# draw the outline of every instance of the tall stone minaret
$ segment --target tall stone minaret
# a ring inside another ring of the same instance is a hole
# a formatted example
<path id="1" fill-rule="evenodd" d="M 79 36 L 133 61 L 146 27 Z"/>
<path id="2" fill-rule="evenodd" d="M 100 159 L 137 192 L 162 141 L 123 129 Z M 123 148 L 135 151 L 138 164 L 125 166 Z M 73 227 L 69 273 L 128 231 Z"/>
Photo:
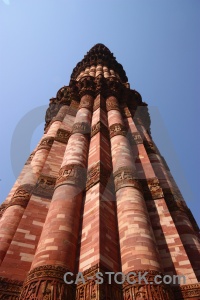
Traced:
<path id="1" fill-rule="evenodd" d="M 147 106 L 138 92 L 130 88 L 125 72 L 113 55 L 103 44 L 97 44 L 89 51 L 73 70 L 69 84 L 58 91 L 56 97 L 51 99 L 45 118 L 46 123 L 44 134 L 36 148 L 27 160 L 19 177 L 1 208 L 0 229 L 0 299 L 19 300 L 117 300 L 200 299 L 200 286 L 198 282 L 200 278 L 200 244 L 198 238 L 198 227 L 179 190 L 164 159 L 153 142 L 150 131 L 150 119 Z M 174 275 L 182 275 L 183 282 L 168 284 Z M 98 282 L 98 274 L 102 275 Z"/>

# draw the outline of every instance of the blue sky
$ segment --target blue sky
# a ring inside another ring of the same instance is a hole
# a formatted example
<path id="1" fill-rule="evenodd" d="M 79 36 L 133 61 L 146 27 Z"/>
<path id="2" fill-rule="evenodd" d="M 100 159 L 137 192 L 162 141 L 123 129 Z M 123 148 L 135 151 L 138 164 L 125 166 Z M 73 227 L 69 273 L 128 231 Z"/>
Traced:
<path id="1" fill-rule="evenodd" d="M 199 183 L 199 155 L 200 151 L 199 136 L 200 57 L 200 0 L 129 0 L 121 1 L 107 0 L 96 1 L 58 0 L 28 1 L 0 0 L 0 94 L 1 108 L 0 129 L 1 133 L 0 190 L 0 203 L 3 202 L 28 156 L 42 136 L 44 123 L 44 113 L 50 98 L 55 96 L 58 89 L 64 85 L 68 85 L 72 70 L 94 44 L 103 42 L 113 52 L 117 59 L 124 67 L 132 89 L 136 89 L 142 96 L 143 100 L 148 103 L 152 121 L 152 135 L 155 142 L 170 167 L 171 171 L 196 219 L 200 224 Z"/>

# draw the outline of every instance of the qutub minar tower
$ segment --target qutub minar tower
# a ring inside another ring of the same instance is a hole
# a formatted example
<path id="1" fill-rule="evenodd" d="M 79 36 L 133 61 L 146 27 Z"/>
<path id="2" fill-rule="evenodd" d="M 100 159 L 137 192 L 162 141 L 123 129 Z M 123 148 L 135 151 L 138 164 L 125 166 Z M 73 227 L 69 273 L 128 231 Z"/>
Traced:
<path id="1" fill-rule="evenodd" d="M 38 145 L 26 162 L 22 171 L 7 198 L 1 206 L 0 227 L 0 299 L 19 300 L 142 300 L 200 299 L 200 244 L 198 238 L 198 227 L 177 186 L 164 159 L 151 138 L 150 129 L 150 119 L 147 106 L 138 92 L 130 88 L 125 72 L 108 48 L 101 44 L 96 44 L 77 65 L 72 73 L 69 85 L 61 88 L 57 93 L 56 97 L 51 99 L 46 115 L 45 132 Z M 155 275 L 165 276 L 184 275 L 187 281 L 179 284 L 155 283 Z M 97 272 L 103 272 L 103 284 L 98 284 L 95 277 Z M 77 272 L 81 272 L 85 281 L 74 282 Z M 139 274 L 146 273 L 147 282 L 139 281 Z M 69 281 L 73 279 L 73 283 L 67 284 L 64 280 L 65 272 L 72 272 L 74 276 L 68 274 L 65 279 Z M 122 283 L 123 275 L 130 273 L 130 278 Z M 109 285 L 109 275 L 104 272 L 114 272 Z M 124 273 L 117 277 L 118 284 L 113 275 L 119 272 Z"/>

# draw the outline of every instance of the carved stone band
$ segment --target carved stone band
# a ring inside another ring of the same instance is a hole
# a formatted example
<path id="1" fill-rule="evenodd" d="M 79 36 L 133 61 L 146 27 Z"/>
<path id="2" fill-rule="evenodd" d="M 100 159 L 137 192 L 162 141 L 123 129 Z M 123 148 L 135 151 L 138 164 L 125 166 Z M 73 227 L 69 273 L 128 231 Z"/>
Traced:
<path id="1" fill-rule="evenodd" d="M 19 186 L 15 192 L 7 206 L 7 207 L 15 205 L 23 206 L 21 207 L 26 208 L 27 205 L 31 196 L 34 186 L 29 184 L 26 184 Z"/>
<path id="2" fill-rule="evenodd" d="M 65 166 L 60 169 L 57 180 L 56 179 L 56 184 L 55 188 L 59 187 L 58 186 L 66 184 L 75 185 L 81 188 L 83 188 L 85 187 L 86 177 L 86 168 L 83 168 L 82 166 L 74 164 L 70 164 Z"/>
<path id="3" fill-rule="evenodd" d="M 173 288 L 175 297 L 175 299 L 181 299 L 179 300 L 190 299 L 200 299 L 200 283 L 195 283 L 197 284 L 180 285 L 182 286 L 176 287 L 176 286 Z"/>
<path id="4" fill-rule="evenodd" d="M 136 188 L 140 190 L 141 188 L 140 184 L 137 178 L 135 171 L 127 167 L 121 167 L 113 174 L 114 178 L 115 187 L 115 191 L 119 190 L 120 188 L 127 187 L 132 187 Z"/>
<path id="5" fill-rule="evenodd" d="M 131 134 L 132 136 L 132 140 L 133 142 L 131 143 L 138 144 L 142 144 L 143 142 L 141 135 L 137 132 L 135 132 Z"/>
<path id="6" fill-rule="evenodd" d="M 121 300 L 123 299 L 122 294 L 122 288 L 120 284 L 116 284 L 113 279 L 111 284 L 108 283 L 108 275 L 104 273 L 107 272 L 111 272 L 111 270 L 108 270 L 97 264 L 91 267 L 83 272 L 83 277 L 85 281 L 85 284 L 81 282 L 77 284 L 76 289 L 76 300 L 81 300 L 86 299 L 90 300 L 105 299 Z M 98 279 L 96 276 L 97 272 L 101 272 L 103 275 L 103 282 L 102 284 L 98 284 Z"/>
<path id="7" fill-rule="evenodd" d="M 126 106 L 124 107 L 122 107 L 122 113 L 123 117 L 129 118 L 127 117 L 132 117 L 131 113 L 128 107 Z"/>
<path id="8" fill-rule="evenodd" d="M 113 96 L 111 96 L 107 98 L 106 103 L 106 107 L 107 111 L 114 110 L 116 110 L 120 111 L 120 110 L 117 98 Z"/>
<path id="9" fill-rule="evenodd" d="M 76 133 L 80 133 L 84 135 L 90 135 L 91 132 L 91 128 L 89 124 L 84 122 L 78 122 L 73 125 L 72 134 Z"/>
<path id="10" fill-rule="evenodd" d="M 91 111 L 93 110 L 93 101 L 94 103 L 93 98 L 91 95 L 84 95 L 81 99 L 80 106 L 79 104 L 79 109 L 84 108 L 86 108 Z"/>
<path id="11" fill-rule="evenodd" d="M 163 198 L 164 196 L 163 192 L 161 186 L 160 188 L 159 180 L 155 177 L 156 178 L 145 179 L 141 179 L 140 182 L 143 188 L 143 191 L 145 200 L 153 200 Z"/>
<path id="12" fill-rule="evenodd" d="M 63 277 L 68 270 L 60 266 L 48 265 L 38 267 L 31 271 L 28 276 L 26 281 L 23 287 L 21 295 L 20 300 L 41 299 L 49 299 L 53 300 L 64 299 L 74 299 L 74 289 L 73 285 L 68 285 L 64 282 Z"/>
<path id="13" fill-rule="evenodd" d="M 100 121 L 98 122 L 94 125 L 92 127 L 91 133 L 91 137 L 92 137 L 99 132 L 101 132 L 104 136 L 108 138 L 109 136 L 109 132 L 107 127 Z"/>
<path id="14" fill-rule="evenodd" d="M 13 280 L 1 277 L 0 278 L 0 299 L 17 300 L 19 299 L 19 296 L 22 288 L 23 282 L 21 281 Z"/>
<path id="15" fill-rule="evenodd" d="M 69 133 L 71 132 L 63 129 L 58 129 L 57 133 L 56 134 L 55 141 L 56 141 L 66 144 L 68 143 L 68 139 L 69 139 L 71 133 Z"/>
<path id="16" fill-rule="evenodd" d="M 39 145 L 37 149 L 38 150 L 44 149 L 49 150 L 50 150 L 53 144 L 54 140 L 54 138 L 52 137 L 47 137 L 43 139 Z"/>
<path id="17" fill-rule="evenodd" d="M 162 280 L 163 274 L 159 272 L 151 270 L 133 270 L 133 271 L 135 275 L 130 275 L 129 277 L 129 281 L 132 282 L 137 282 L 133 284 L 131 284 L 126 281 L 124 282 L 123 287 L 123 292 L 124 300 L 139 299 L 138 296 L 140 296 L 140 299 L 153 299 L 158 300 L 163 299 L 168 300 L 172 300 L 174 299 L 173 294 L 171 290 L 170 285 L 162 283 L 160 284 L 156 284 L 154 280 L 155 276 L 159 274 L 161 282 Z M 145 284 L 143 281 L 139 282 L 139 277 L 146 273 L 148 274 L 145 277 L 146 281 L 147 279 L 148 284 Z"/>
<path id="18" fill-rule="evenodd" d="M 51 199 L 53 195 L 55 183 L 56 183 L 56 178 L 44 175 L 41 175 L 39 178 L 37 183 L 33 191 L 33 194 L 44 198 Z"/>
<path id="19" fill-rule="evenodd" d="M 111 138 L 117 135 L 121 135 L 126 136 L 127 134 L 126 127 L 119 123 L 116 123 L 114 124 L 109 127 L 110 137 Z"/>
<path id="20" fill-rule="evenodd" d="M 94 78 L 90 76 L 86 76 L 84 77 L 78 82 L 79 94 L 82 98 L 85 95 L 89 95 L 94 96 L 95 92 L 95 87 Z"/>
<path id="21" fill-rule="evenodd" d="M 90 189 L 93 186 L 99 182 L 105 186 L 106 186 L 109 184 L 110 187 L 112 181 L 111 174 L 112 173 L 108 171 L 100 161 L 88 170 L 87 177 L 86 190 Z"/>

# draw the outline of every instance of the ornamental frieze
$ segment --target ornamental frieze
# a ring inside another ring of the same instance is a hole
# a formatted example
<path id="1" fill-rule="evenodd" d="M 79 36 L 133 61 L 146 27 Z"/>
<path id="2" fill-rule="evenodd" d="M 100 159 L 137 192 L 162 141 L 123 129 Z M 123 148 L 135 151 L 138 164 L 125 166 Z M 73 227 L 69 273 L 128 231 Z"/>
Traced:
<path id="1" fill-rule="evenodd" d="M 59 266 L 49 265 L 38 267 L 29 273 L 27 280 L 24 285 L 21 293 L 20 300 L 38 300 L 43 299 L 47 300 L 70 299 L 74 299 L 74 286 L 65 283 L 63 278 L 65 273 L 69 271 L 64 268 Z"/>
<path id="2" fill-rule="evenodd" d="M 8 202 L 8 207 L 11 206 L 16 205 L 23 206 L 21 207 L 26 208 L 27 205 L 31 196 L 34 186 L 29 184 L 25 184 L 20 186 L 19 186 L 12 197 L 9 203 Z"/>
<path id="3" fill-rule="evenodd" d="M 98 122 L 94 125 L 92 126 L 91 133 L 91 137 L 92 137 L 98 133 L 99 132 L 100 132 L 107 138 L 109 138 L 109 132 L 107 127 L 100 121 Z"/>
<path id="4" fill-rule="evenodd" d="M 87 94 L 90 95 L 94 96 L 95 92 L 95 88 L 94 77 L 90 76 L 86 76 L 84 77 L 79 81 L 78 82 L 79 95 L 82 97 Z"/>
<path id="5" fill-rule="evenodd" d="M 106 84 L 106 88 L 105 92 L 107 97 L 112 96 L 113 96 L 119 99 L 120 97 L 121 99 L 122 92 L 124 88 L 123 84 L 118 81 L 119 80 L 113 77 L 109 77 L 108 79 L 107 77 Z"/>
<path id="6" fill-rule="evenodd" d="M 93 110 L 93 101 L 94 103 L 93 98 L 91 95 L 84 95 L 81 99 L 80 106 L 79 104 L 79 109 L 84 108 L 86 108 L 91 111 Z"/>
<path id="7" fill-rule="evenodd" d="M 131 133 L 133 143 L 136 144 L 142 144 L 143 142 L 141 135 L 137 132 L 133 132 L 135 133 Z"/>
<path id="8" fill-rule="evenodd" d="M 54 139 L 53 137 L 45 137 L 40 143 L 37 149 L 38 150 L 44 149 L 49 150 L 51 149 L 52 145 L 53 145 Z"/>
<path id="9" fill-rule="evenodd" d="M 200 299 L 200 283 L 196 283 L 196 284 L 183 285 L 176 287 L 173 288 L 174 293 L 175 297 L 175 299 L 182 300 L 186 299 L 190 299 L 191 298 L 192 300 L 195 299 Z"/>
<path id="10" fill-rule="evenodd" d="M 126 106 L 122 106 L 124 107 L 121 107 L 122 116 L 127 118 L 132 117 L 131 113 L 128 107 Z"/>
<path id="11" fill-rule="evenodd" d="M 22 288 L 23 282 L 15 280 L 8 279 L 6 278 L 0 277 L 0 299 L 4 300 L 19 300 L 19 296 Z"/>
<path id="12" fill-rule="evenodd" d="M 114 110 L 116 110 L 120 111 L 119 105 L 118 103 L 118 99 L 117 101 L 116 97 L 113 96 L 109 96 L 106 101 L 106 107 L 107 111 Z"/>
<path id="13" fill-rule="evenodd" d="M 89 124 L 85 122 L 78 122 L 74 124 L 72 130 L 72 134 L 76 133 L 80 133 L 84 135 L 90 135 L 91 131 L 91 128 Z"/>
<path id="14" fill-rule="evenodd" d="M 86 190 L 90 189 L 93 186 L 99 182 L 105 186 L 109 185 L 110 186 L 112 181 L 111 174 L 112 173 L 108 171 L 101 162 L 99 162 L 93 166 L 88 170 L 87 175 Z"/>
<path id="15" fill-rule="evenodd" d="M 105 299 L 122 300 L 122 292 L 121 285 L 117 284 L 116 285 L 112 279 L 112 284 L 108 284 L 108 275 L 104 273 L 109 270 L 107 270 L 103 268 L 98 265 L 95 265 L 83 272 L 83 276 L 85 283 L 78 283 L 76 287 L 76 300 L 81 300 L 86 299 L 90 300 Z M 100 284 L 97 283 L 98 279 L 96 276 L 96 272 L 101 272 L 103 276 L 102 277 L 103 282 Z"/>
<path id="16" fill-rule="evenodd" d="M 164 197 L 163 191 L 161 187 L 158 179 L 156 178 L 150 178 L 148 179 L 141 179 L 140 182 L 141 183 L 144 196 L 145 200 L 152 200 L 159 199 Z"/>
<path id="17" fill-rule="evenodd" d="M 44 198 L 51 199 L 53 195 L 55 185 L 56 181 L 56 178 L 44 175 L 41 175 L 38 180 L 36 185 L 33 191 L 33 194 Z"/>
<path id="18" fill-rule="evenodd" d="M 161 281 L 162 281 L 163 275 L 162 273 L 156 271 L 150 270 L 144 270 L 136 271 L 138 270 L 133 270 L 134 274 L 130 274 L 129 278 L 129 282 L 125 281 L 123 285 L 123 296 L 124 296 L 123 300 L 129 300 L 142 299 L 147 300 L 151 299 L 156 300 L 175 300 L 175 299 L 171 290 L 170 285 L 164 284 L 165 283 L 156 284 L 155 281 L 155 276 L 159 276 L 160 280 Z M 140 277 L 141 276 L 146 273 L 145 278 L 148 283 L 145 283 L 143 280 L 139 281 Z M 135 282 L 131 284 L 130 282 Z"/>
<path id="19" fill-rule="evenodd" d="M 133 170 L 127 167 L 121 167 L 113 174 L 114 178 L 115 190 L 116 191 L 123 187 L 132 187 L 136 188 L 140 190 L 141 188 L 140 184 L 137 178 L 136 172 Z"/>
<path id="20" fill-rule="evenodd" d="M 71 132 L 63 129 L 58 129 L 58 130 L 55 137 L 55 141 L 56 141 L 66 144 L 68 143 L 68 140 L 71 134 Z"/>
<path id="21" fill-rule="evenodd" d="M 84 188 L 86 180 L 86 169 L 79 165 L 74 164 L 70 164 L 65 166 L 64 166 L 60 169 L 56 182 L 56 186 L 54 187 L 57 187 L 61 185 L 66 184 L 76 185 L 80 187 L 80 188 Z"/>
<path id="22" fill-rule="evenodd" d="M 79 102 L 80 101 L 80 97 L 78 91 L 78 84 L 76 80 L 71 79 L 69 85 L 70 89 L 69 87 L 69 91 L 70 97 L 72 101 L 74 100 Z"/>
<path id="23" fill-rule="evenodd" d="M 106 89 L 106 80 L 103 75 L 100 74 L 100 75 L 95 78 L 96 90 L 96 95 L 99 94 L 104 94 Z"/>
<path id="24" fill-rule="evenodd" d="M 117 135 L 121 135 L 125 136 L 127 135 L 127 131 L 125 126 L 119 123 L 116 123 L 114 124 L 109 127 L 110 137 L 111 138 Z"/>

